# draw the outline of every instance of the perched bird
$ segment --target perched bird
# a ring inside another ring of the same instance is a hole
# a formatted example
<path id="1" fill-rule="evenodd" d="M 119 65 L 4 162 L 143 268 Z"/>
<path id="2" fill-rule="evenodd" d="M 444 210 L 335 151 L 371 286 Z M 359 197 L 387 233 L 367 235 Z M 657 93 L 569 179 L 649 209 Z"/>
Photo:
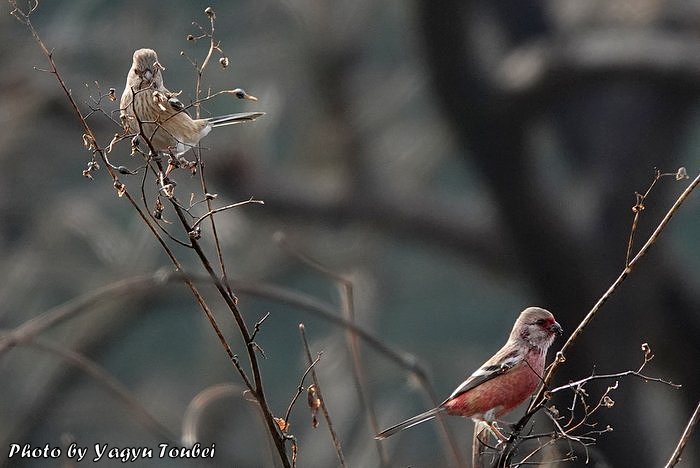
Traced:
<path id="1" fill-rule="evenodd" d="M 455 389 L 453 393 L 437 407 L 406 420 L 387 429 L 376 435 L 375 439 L 384 439 L 396 433 L 433 418 L 439 413 L 444 412 L 451 415 L 469 417 L 476 421 L 485 421 L 499 439 L 505 439 L 493 424 L 496 420 L 519 405 L 532 395 L 542 378 L 547 350 L 553 342 L 556 335 L 561 335 L 562 329 L 549 311 L 536 307 L 529 307 L 522 312 L 516 321 L 506 344 L 492 357 Z"/>
<path id="2" fill-rule="evenodd" d="M 254 120 L 265 113 L 253 112 L 230 114 L 212 118 L 194 119 L 188 114 L 184 105 L 177 98 L 177 93 L 171 93 L 164 85 L 162 73 L 164 67 L 159 63 L 156 51 L 149 49 L 137 49 L 133 55 L 133 62 L 126 79 L 126 85 L 120 101 L 120 117 L 128 132 L 140 134 L 149 140 L 156 152 L 168 153 L 174 156 L 179 156 L 198 144 L 200 140 L 210 132 L 212 128 Z M 255 100 L 254 97 L 241 92 L 240 97 Z"/>

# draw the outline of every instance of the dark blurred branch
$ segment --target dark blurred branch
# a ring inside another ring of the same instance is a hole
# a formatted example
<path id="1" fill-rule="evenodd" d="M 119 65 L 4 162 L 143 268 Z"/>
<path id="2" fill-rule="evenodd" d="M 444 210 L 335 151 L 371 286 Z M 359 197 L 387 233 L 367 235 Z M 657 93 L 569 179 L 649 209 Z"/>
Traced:
<path id="1" fill-rule="evenodd" d="M 42 333 L 66 321 L 85 313 L 95 312 L 100 310 L 97 306 L 101 303 L 127 295 L 136 296 L 147 293 L 152 292 L 154 287 L 171 281 L 172 276 L 162 272 L 158 272 L 152 275 L 135 277 L 122 280 L 94 290 L 48 310 L 25 322 L 11 331 L 0 336 L 0 357 L 10 349 L 15 346 L 29 342 Z"/>
<path id="2" fill-rule="evenodd" d="M 643 38 L 634 34 L 607 48 L 621 31 L 609 31 L 598 36 L 588 33 L 559 38 L 556 28 L 547 29 L 547 18 L 538 2 L 507 2 L 494 5 L 490 2 L 446 0 L 437 9 L 432 1 L 418 0 L 417 18 L 422 29 L 425 57 L 435 93 L 467 157 L 479 168 L 496 200 L 497 215 L 510 235 L 508 248 L 516 252 L 522 277 L 533 287 L 534 293 L 566 323 L 580 307 L 599 295 L 601 280 L 618 271 L 624 256 L 619 254 L 620 233 L 625 231 L 625 187 L 634 184 L 662 158 L 665 166 L 673 164 L 698 92 L 697 38 L 688 45 L 680 45 L 684 36 L 651 33 Z M 637 311 L 636 320 L 652 323 L 654 310 L 671 305 L 685 327 L 658 328 L 667 343 L 688 343 L 683 337 L 697 330 L 696 305 L 684 274 L 658 255 L 653 263 L 661 266 L 652 277 L 641 278 L 649 297 L 622 295 L 623 308 Z M 561 162 L 585 173 L 582 177 L 571 173 L 572 181 L 594 181 L 588 191 L 600 199 L 600 206 L 592 206 L 591 226 L 606 226 L 586 232 L 571 221 L 578 218 L 567 201 L 559 199 L 570 187 L 562 183 L 549 192 L 541 183 L 548 168 L 539 163 L 528 138 L 533 127 L 545 121 L 555 132 L 553 140 L 561 143 L 571 157 Z M 582 354 L 570 353 L 568 369 L 579 369 L 589 361 L 599 359 L 602 346 L 590 346 Z M 480 30 L 486 26 L 502 40 L 497 46 L 485 45 Z M 541 16 L 534 27 L 513 25 L 520 15 Z M 603 343 L 619 334 L 617 326 L 610 326 L 596 338 Z M 618 417 L 633 427 L 642 423 L 635 414 Z M 644 458 L 642 450 L 631 454 L 635 464 Z M 617 325 L 623 326 L 626 319 L 619 318 Z M 621 176 L 629 183 L 619 184 Z M 637 442 L 630 437 L 626 445 Z"/>
<path id="3" fill-rule="evenodd" d="M 291 245 L 283 235 L 277 235 L 277 240 L 282 248 L 314 271 L 335 282 L 339 289 L 342 315 L 349 323 L 355 324 L 355 316 L 353 286 L 351 281 L 329 269 Z M 361 358 L 358 338 L 352 331 L 347 330 L 346 339 L 352 362 L 354 381 L 360 404 L 367 416 L 372 431 L 371 435 L 377 434 L 380 430 L 379 426 L 367 383 L 365 370 Z M 380 460 L 381 466 L 389 466 L 389 458 L 382 443 L 375 440 L 375 444 Z"/>
<path id="4" fill-rule="evenodd" d="M 320 273 L 338 284 L 340 291 L 342 312 L 348 322 L 355 325 L 353 286 L 352 282 L 343 276 L 334 272 L 291 245 L 283 234 L 277 234 L 277 241 L 287 252 L 315 271 Z M 353 361 L 353 373 L 361 405 L 367 413 L 373 433 L 372 436 L 379 433 L 380 429 L 368 390 L 365 371 L 361 358 L 358 337 L 349 327 L 347 331 L 348 345 Z M 452 456 L 457 466 L 466 466 L 458 444 L 442 417 L 437 417 L 445 439 L 448 451 Z M 375 441 L 382 465 L 386 466 L 390 463 L 383 444 L 375 438 Z M 433 405 L 438 404 L 429 388 L 424 387 Z"/>
<path id="5" fill-rule="evenodd" d="M 492 76 L 494 84 L 502 92 L 512 97 L 521 96 L 532 102 L 532 95 L 540 96 L 544 93 L 555 93 L 581 80 L 624 75 L 642 76 L 646 79 L 672 82 L 674 86 L 683 85 L 695 89 L 700 78 L 700 41 L 694 33 L 671 32 L 656 30 L 647 27 L 634 29 L 615 27 L 580 31 L 573 34 L 559 35 L 526 43 L 515 47 L 504 57 Z"/>
<path id="6" fill-rule="evenodd" d="M 59 357 L 73 366 L 83 371 L 112 394 L 115 398 L 123 403 L 132 413 L 137 421 L 150 432 L 154 435 L 157 440 L 164 440 L 172 444 L 177 444 L 178 437 L 153 417 L 148 411 L 136 398 L 131 391 L 96 363 L 84 355 L 44 339 L 31 339 L 22 342 L 21 346 L 37 349 Z"/>
<path id="7" fill-rule="evenodd" d="M 504 270 L 503 265 L 513 254 L 505 240 L 499 234 L 498 215 L 490 211 L 486 212 L 468 201 L 452 202 L 426 194 L 413 197 L 396 197 L 386 192 L 360 193 L 337 197 L 322 196 L 299 189 L 299 184 L 292 186 L 283 178 L 267 170 L 264 177 L 249 173 L 242 177 L 234 168 L 223 166 L 216 172 L 212 172 L 211 177 L 215 177 L 224 185 L 232 188 L 236 192 L 229 192 L 230 196 L 249 197 L 252 193 L 257 198 L 264 199 L 266 208 L 262 215 L 293 218 L 302 221 L 329 224 L 342 224 L 361 223 L 390 232 L 393 237 L 399 236 L 409 240 L 418 240 L 447 249 L 459 252 L 466 258 L 478 263 L 488 270 L 507 275 L 510 271 Z M 225 161 L 233 158 L 221 157 Z M 230 180 L 237 180 L 231 185 Z"/>
<path id="8" fill-rule="evenodd" d="M 44 332 L 64 322 L 80 315 L 99 311 L 96 305 L 111 298 L 122 297 L 127 294 L 135 295 L 143 293 L 153 294 L 155 289 L 166 286 L 174 282 L 191 282 L 192 278 L 183 273 L 161 272 L 150 275 L 145 275 L 126 279 L 99 289 L 54 308 L 0 336 L 0 356 L 15 346 L 30 342 Z M 269 299 L 292 306 L 315 315 L 350 331 L 381 355 L 385 356 L 416 377 L 420 385 L 426 392 L 434 406 L 439 402 L 425 370 L 412 356 L 395 350 L 364 329 L 338 315 L 334 307 L 322 302 L 311 296 L 281 287 L 267 284 L 232 281 L 232 285 L 239 294 L 246 294 Z M 213 281 L 207 276 L 200 276 L 195 280 L 207 283 Z"/>
<path id="9" fill-rule="evenodd" d="M 191 446 L 195 443 L 200 440 L 199 433 L 199 428 L 205 409 L 220 399 L 240 397 L 244 394 L 245 389 L 237 385 L 228 383 L 210 386 L 199 392 L 190 402 L 183 416 L 182 425 L 182 443 L 187 446 Z"/>
<path id="10" fill-rule="evenodd" d="M 475 32 L 469 29 L 474 25 L 478 2 L 466 2 L 459 0 L 446 0 L 437 9 L 431 1 L 418 1 L 418 16 L 422 30 L 426 58 L 434 89 L 450 124 L 464 149 L 464 156 L 473 160 L 484 176 L 496 200 L 495 207 L 500 210 L 496 215 L 502 219 L 515 246 L 522 274 L 530 280 L 540 296 L 548 299 L 552 308 L 559 311 L 566 304 L 583 302 L 593 294 L 589 279 L 585 276 L 585 269 L 565 267 L 585 264 L 579 241 L 579 232 L 565 222 L 567 218 L 557 211 L 537 180 L 535 165 L 530 161 L 525 137 L 529 121 L 536 112 L 532 103 L 510 98 L 494 82 L 489 72 L 484 69 L 475 40 Z M 574 288 L 560 287 L 563 285 L 578 285 Z"/>
<path id="11" fill-rule="evenodd" d="M 181 272 L 159 271 L 153 274 L 137 276 L 119 281 L 95 290 L 44 312 L 0 336 L 0 357 L 14 346 L 30 341 L 44 332 L 64 322 L 83 314 L 93 313 L 101 311 L 96 306 L 113 298 L 123 297 L 127 295 L 152 294 L 156 288 L 166 288 L 168 284 L 192 281 L 208 283 L 212 280 L 207 276 L 189 276 Z M 415 375 L 422 381 L 427 381 L 427 373 L 411 355 L 394 350 L 369 332 L 338 315 L 334 307 L 311 296 L 272 284 L 235 281 L 231 283 L 239 293 L 265 298 L 294 307 L 317 316 L 333 324 L 350 330 L 376 351 Z"/>

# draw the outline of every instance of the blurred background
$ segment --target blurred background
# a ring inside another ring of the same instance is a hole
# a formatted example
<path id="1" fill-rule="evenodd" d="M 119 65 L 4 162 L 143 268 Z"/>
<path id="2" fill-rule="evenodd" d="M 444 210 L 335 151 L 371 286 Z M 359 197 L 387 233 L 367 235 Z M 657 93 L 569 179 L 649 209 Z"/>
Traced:
<path id="1" fill-rule="evenodd" d="M 214 62 L 203 78 L 212 91 L 241 87 L 260 100 L 250 104 L 225 95 L 204 104 L 205 114 L 263 110 L 268 114 L 254 123 L 217 130 L 204 140 L 209 188 L 221 205 L 254 197 L 266 201 L 223 213 L 217 218 L 230 276 L 253 284 L 274 283 L 341 308 L 335 281 L 310 269 L 274 241 L 274 233 L 283 232 L 288 243 L 353 282 L 356 321 L 387 345 L 424 367 L 440 400 L 503 344 L 518 312 L 529 304 L 547 307 L 569 333 L 623 269 L 635 195 L 650 186 L 655 168 L 670 173 L 685 165 L 692 179 L 700 166 L 700 2 L 695 0 L 408 1 L 308 1 L 162 2 L 44 1 L 32 18 L 73 94 L 86 112 L 99 88 L 122 91 L 134 48 L 154 47 L 165 69 L 165 84 L 187 103 L 194 97 L 195 72 L 181 52 L 201 62 L 209 42 L 185 40 L 209 24 L 202 10 L 211 4 L 217 14 L 215 34 L 231 64 L 225 71 Z M 168 259 L 123 198 L 118 198 L 104 169 L 91 181 L 80 175 L 91 155 L 82 146 L 82 131 L 53 76 L 40 71 L 47 63 L 25 28 L 10 16 L 10 5 L 0 3 L 0 161 L 0 262 L 0 328 L 10 330 L 60 304 L 114 282 L 171 268 Z M 642 361 L 641 343 L 648 342 L 656 356 L 644 372 L 684 385 L 680 389 L 627 377 L 611 395 L 616 405 L 597 413 L 591 422 L 615 428 L 590 449 L 590 466 L 658 466 L 668 459 L 700 395 L 700 197 L 694 192 L 657 243 L 574 346 L 555 380 L 559 384 L 591 374 L 635 370 Z M 78 351 L 100 365 L 177 438 L 187 406 L 198 393 L 219 383 L 241 384 L 209 325 L 182 284 L 142 287 L 97 301 L 87 312 L 41 335 L 59 349 Z M 7 460 L 10 443 L 155 446 L 164 439 L 102 385 L 46 347 L 25 345 L 0 354 L 0 458 L 6 466 L 45 466 L 45 460 Z M 303 310 L 250 294 L 240 294 L 240 307 L 251 325 L 270 312 L 256 339 L 265 352 L 262 368 L 272 412 L 283 415 L 307 366 L 297 326 L 304 321 L 313 353 L 324 351 L 316 370 L 349 466 L 381 466 L 381 458 L 357 393 L 344 330 Z M 237 392 L 208 406 L 200 421 L 202 442 L 216 442 L 215 466 L 274 466 L 274 458 L 251 403 Z M 380 352 L 360 344 L 369 400 L 383 428 L 430 407 L 414 378 Z M 432 421 L 381 444 L 391 466 L 447 466 L 454 463 Z M 324 421 L 314 430 L 303 394 L 289 421 L 299 444 L 299 466 L 333 466 L 338 464 Z M 638 248 L 687 182 L 662 178 L 647 200 L 637 233 Z M 245 354 L 234 322 L 215 299 L 212 305 L 236 353 Z M 472 423 L 453 417 L 448 422 L 465 457 L 470 451 Z M 105 147 L 119 128 L 98 112 L 88 119 Z M 183 170 L 174 174 L 181 199 L 197 188 L 197 181 Z M 125 143 L 111 153 L 115 163 L 138 167 Z M 679 466 L 700 465 L 697 433 Z M 612 381 L 589 386 L 593 401 Z M 197 273 L 188 250 L 176 253 Z M 139 175 L 121 179 L 130 187 L 139 187 Z M 566 466 L 583 465 L 583 448 L 573 446 L 580 459 Z M 155 460 L 147 466 L 174 466 L 171 460 Z M 119 103 L 101 102 L 107 114 Z M 547 431 L 547 422 L 540 421 L 534 432 Z M 570 396 L 555 402 L 563 409 Z"/>

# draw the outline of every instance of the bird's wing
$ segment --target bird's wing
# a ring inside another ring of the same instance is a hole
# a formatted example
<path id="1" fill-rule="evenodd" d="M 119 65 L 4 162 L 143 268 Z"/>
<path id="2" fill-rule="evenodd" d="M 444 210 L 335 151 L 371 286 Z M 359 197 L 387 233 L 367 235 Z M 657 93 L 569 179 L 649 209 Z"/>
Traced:
<path id="1" fill-rule="evenodd" d="M 496 377 L 505 373 L 524 360 L 522 353 L 517 350 L 513 350 L 504 354 L 506 355 L 498 356 L 506 350 L 501 350 L 496 355 L 468 377 L 463 383 L 459 385 L 445 401 L 446 402 Z"/>

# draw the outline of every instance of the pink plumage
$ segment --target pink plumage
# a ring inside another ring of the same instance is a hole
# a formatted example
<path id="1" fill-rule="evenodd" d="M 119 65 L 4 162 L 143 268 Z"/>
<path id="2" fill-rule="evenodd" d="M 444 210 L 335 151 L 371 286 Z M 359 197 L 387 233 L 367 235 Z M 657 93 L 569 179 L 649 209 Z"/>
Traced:
<path id="1" fill-rule="evenodd" d="M 544 369 L 546 354 L 556 335 L 562 333 L 562 329 L 551 313 L 544 309 L 536 307 L 529 307 L 522 312 L 516 321 L 506 344 L 491 358 L 472 374 L 439 406 L 386 429 L 377 435 L 376 439 L 384 439 L 400 431 L 433 418 L 438 413 L 443 411 L 451 415 L 469 417 L 477 421 L 493 422 L 522 403 L 534 392 L 541 380 Z"/>

